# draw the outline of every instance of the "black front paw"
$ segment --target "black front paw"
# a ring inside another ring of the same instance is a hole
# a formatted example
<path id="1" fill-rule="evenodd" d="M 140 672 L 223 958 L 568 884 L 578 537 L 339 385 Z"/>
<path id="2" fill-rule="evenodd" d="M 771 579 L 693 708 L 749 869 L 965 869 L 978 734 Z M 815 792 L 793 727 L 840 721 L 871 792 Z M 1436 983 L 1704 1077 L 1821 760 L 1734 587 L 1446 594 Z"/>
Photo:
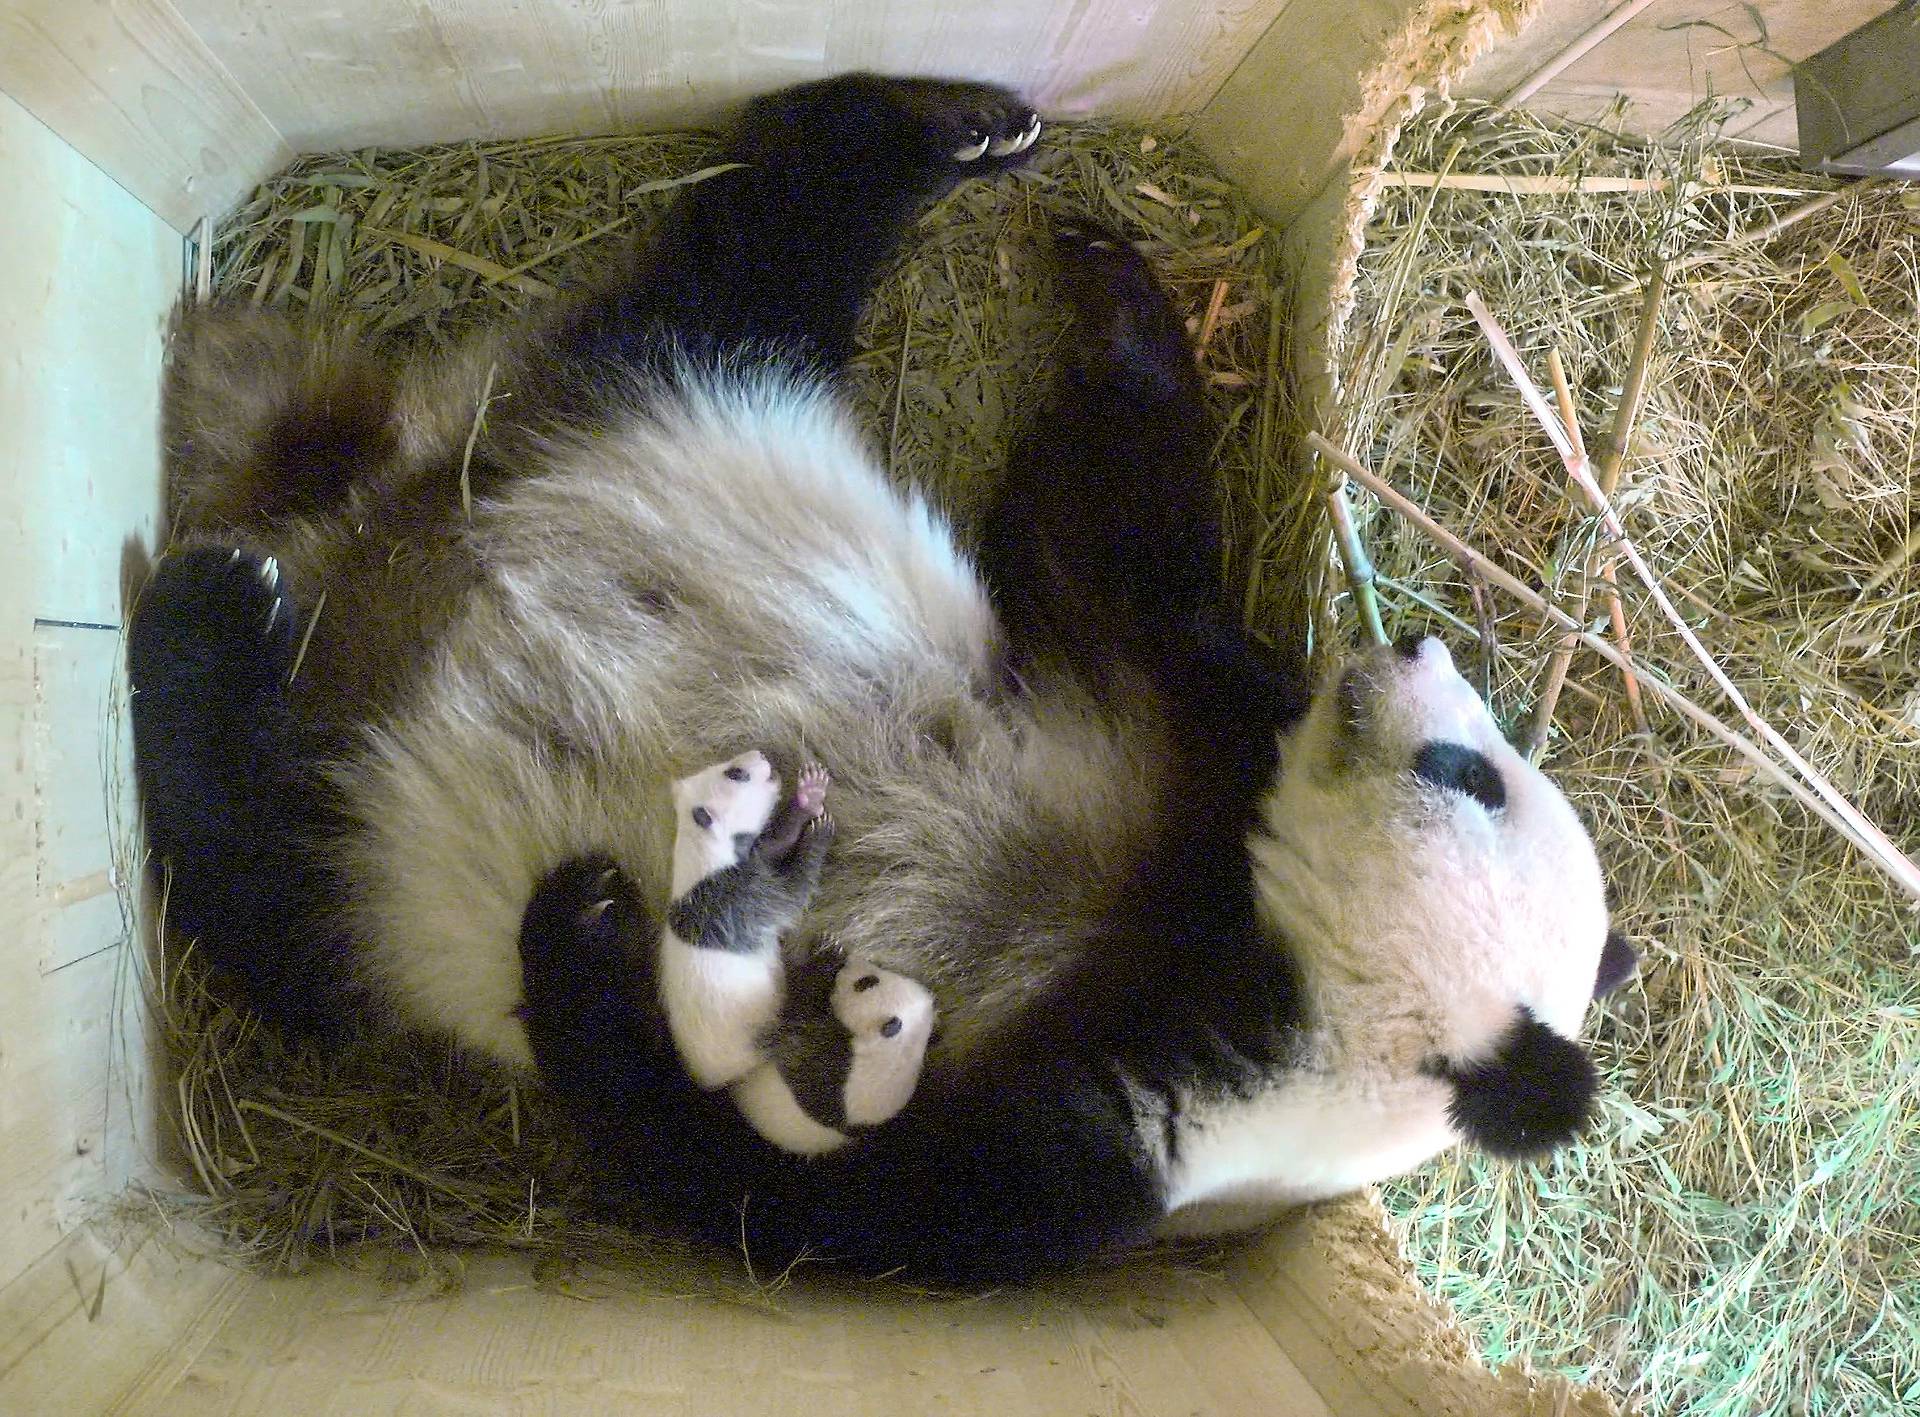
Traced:
<path id="1" fill-rule="evenodd" d="M 632 977 L 651 933 L 648 912 L 631 880 L 612 858 L 595 854 L 571 859 L 550 872 L 535 889 L 524 914 L 520 939 L 524 991 L 530 1007 L 543 996 L 576 995 L 583 985 L 600 991 Z"/>
<path id="2" fill-rule="evenodd" d="M 935 148 L 956 163 L 981 165 L 989 168 L 1016 165 L 1032 150 L 1042 131 L 1042 119 L 1018 94 L 999 86 L 980 83 L 931 80 L 894 80 L 899 102 L 912 121 L 919 125 Z"/>
<path id="3" fill-rule="evenodd" d="M 231 547 L 200 545 L 169 553 L 159 563 L 135 606 L 128 641 L 129 673 L 136 695 L 151 697 L 178 695 L 212 712 L 226 706 L 242 706 L 266 692 L 279 692 L 292 669 L 296 640 L 296 610 L 275 559 Z"/>
<path id="4" fill-rule="evenodd" d="M 749 148 L 806 148 L 816 161 L 832 155 L 845 165 L 890 167 L 889 155 L 928 167 L 952 183 L 974 171 L 1001 169 L 1024 161 L 1040 136 L 1042 121 L 1033 108 L 1011 90 L 985 83 L 890 77 L 857 73 L 792 88 L 763 98 L 749 109 L 742 133 Z"/>

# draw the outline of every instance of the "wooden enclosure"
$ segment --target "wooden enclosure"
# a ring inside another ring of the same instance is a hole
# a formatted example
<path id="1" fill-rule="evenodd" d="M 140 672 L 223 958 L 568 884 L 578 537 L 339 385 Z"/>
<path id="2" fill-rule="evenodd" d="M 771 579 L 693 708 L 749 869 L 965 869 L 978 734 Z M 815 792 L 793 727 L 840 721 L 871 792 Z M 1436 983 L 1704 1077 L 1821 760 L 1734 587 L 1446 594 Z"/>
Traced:
<path id="1" fill-rule="evenodd" d="M 708 119 L 745 93 L 849 68 L 967 73 L 1020 85 L 1050 114 L 1192 115 L 1216 156 L 1288 227 L 1297 283 L 1296 357 L 1312 397 L 1330 396 L 1318 364 L 1367 197 L 1366 180 L 1408 112 L 1452 86 L 1494 97 L 1523 87 L 1610 12 L 1635 16 L 1535 87 L 1533 103 L 1574 113 L 1627 89 L 1654 127 L 1707 91 L 1753 91 L 1753 138 L 1791 141 L 1785 59 L 1812 52 L 1883 7 L 1872 0 L 1655 0 L 1054 0 L 968 5 L 850 0 L 336 0 L 0 0 L 0 189 L 9 195 L 0 278 L 0 761 L 9 809 L 0 818 L 0 1412 L 779 1411 L 810 1401 L 832 1412 L 1607 1413 L 1606 1396 L 1475 1365 L 1445 1319 L 1410 1291 L 1376 1208 L 1361 1199 L 1305 1216 L 1209 1277 L 1068 1286 L 956 1304 L 797 1286 L 778 1312 L 606 1285 L 588 1305 L 538 1288 L 514 1258 L 473 1259 L 456 1296 L 339 1268 L 273 1281 L 246 1274 L 110 1204 L 136 1177 L 178 1188 L 159 1140 L 167 1086 L 149 1059 L 129 964 L 141 943 L 115 886 L 136 876 L 118 671 L 125 563 L 154 544 L 159 508 L 157 389 L 166 320 L 192 259 L 191 233 L 299 152 L 350 145 L 673 126 Z M 1762 58 L 1711 39 L 1762 18 L 1770 29 Z"/>

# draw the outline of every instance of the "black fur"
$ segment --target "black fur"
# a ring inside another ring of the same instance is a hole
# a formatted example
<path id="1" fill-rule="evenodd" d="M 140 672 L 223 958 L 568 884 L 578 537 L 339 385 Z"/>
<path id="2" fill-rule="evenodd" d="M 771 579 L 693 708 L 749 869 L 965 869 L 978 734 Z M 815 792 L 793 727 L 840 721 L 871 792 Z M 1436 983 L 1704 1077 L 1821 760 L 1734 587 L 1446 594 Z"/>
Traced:
<path id="1" fill-rule="evenodd" d="M 798 1105 L 811 1119 L 827 1127 L 846 1130 L 845 1091 L 853 1060 L 852 1038 L 833 1010 L 832 996 L 842 961 L 825 951 L 821 957 L 788 959 L 780 1017 L 766 1042 L 768 1056 L 786 1082 Z"/>
<path id="2" fill-rule="evenodd" d="M 1105 918 L 1086 922 L 1078 966 L 1028 998 L 999 1045 L 971 1058 L 964 1076 L 928 1080 L 901 1116 L 825 1158 L 797 1160 L 762 1142 L 724 1094 L 701 1093 L 682 1069 L 657 1000 L 652 954 L 660 925 L 604 859 L 561 863 L 536 889 L 523 918 L 524 1017 L 541 1076 L 577 1121 L 608 1199 L 625 1215 L 690 1231 L 776 1264 L 810 1250 L 861 1268 L 993 1282 L 1077 1262 L 1143 1241 L 1162 1212 L 1150 1160 L 1135 1130 L 1135 1097 L 1246 1087 L 1287 1060 L 1301 1012 L 1295 976 L 1256 923 L 1244 837 L 1275 762 L 1274 729 L 1305 707 L 1305 677 L 1270 670 L 1253 655 L 1217 588 L 1219 528 L 1208 459 L 1212 438 L 1178 322 L 1132 252 L 1081 240 L 1068 279 L 1082 323 L 1077 355 L 1012 466 L 988 560 L 1018 653 L 1055 660 L 1100 689 L 1117 687 L 1091 645 L 1104 636 L 1127 680 L 1146 681 L 1182 757 L 1181 800 L 1140 804 L 1165 825 L 1158 847 Z M 789 90 L 751 105 L 728 150 L 744 167 L 688 189 L 657 235 L 607 281 L 561 311 L 502 373 L 501 404 L 473 464 L 475 496 L 515 471 L 512 438 L 554 424 L 585 432 L 620 417 L 682 357 L 829 371 L 846 355 L 867 290 L 922 204 L 996 162 L 955 163 L 950 155 L 976 128 L 1005 137 L 1028 123 L 1028 108 L 998 88 L 853 76 Z M 319 865 L 339 811 L 310 784 L 325 751 L 291 722 L 284 691 L 289 629 L 263 649 L 256 601 L 204 551 L 157 578 L 133 633 L 136 751 L 155 855 L 173 867 L 177 914 L 287 1022 L 344 988 L 322 910 L 348 891 Z"/>
<path id="3" fill-rule="evenodd" d="M 1061 284 L 1075 317 L 1052 398 L 1015 443 L 1001 491 L 981 535 L 980 561 L 1021 673 L 1037 660 L 1062 659 L 1080 680 L 1097 689 L 1113 687 L 1117 670 L 1145 676 L 1170 707 L 1170 722 L 1209 777 L 1195 792 L 1216 791 L 1224 780 L 1264 787 L 1273 772 L 1275 732 L 1305 713 L 1311 684 L 1305 661 L 1274 665 L 1254 649 L 1223 586 L 1219 486 L 1211 461 L 1218 434 L 1182 323 L 1135 248 L 1115 233 L 1089 225 L 1057 239 Z"/>
<path id="4" fill-rule="evenodd" d="M 473 496 L 486 495 L 526 465 L 525 439 L 555 425 L 589 429 L 620 415 L 681 356 L 711 365 L 739 357 L 829 373 L 846 357 L 870 286 L 921 207 L 969 176 L 1007 168 L 1022 157 L 955 163 L 950 156 L 976 130 L 1001 138 L 1024 130 L 1033 112 L 1012 93 L 990 86 L 854 74 L 785 90 L 749 104 L 725 151 L 741 168 L 688 189 L 658 231 L 614 262 L 610 276 L 555 312 L 503 368 L 492 418 L 470 469 Z M 225 550 L 197 549 L 167 559 L 136 615 L 129 646 L 136 762 L 154 872 L 169 877 L 171 926 L 199 939 L 203 954 L 237 979 L 248 1002 L 289 1026 L 306 1030 L 357 1008 L 327 907 L 347 892 L 323 863 L 342 816 L 314 773 L 331 748 L 291 711 L 281 686 L 293 652 L 291 598 L 272 645 L 260 645 L 242 575 L 224 577 Z M 257 512 L 274 517 L 337 503 L 354 460 L 391 449 L 391 409 L 367 394 L 372 364 L 353 366 L 270 428 L 258 459 L 279 471 L 275 485 L 250 486 Z M 420 553 L 453 566 L 461 560 L 437 532 L 422 530 Z M 462 481 L 451 469 L 418 485 L 452 490 Z M 360 593 L 347 575 L 334 594 Z M 387 507 L 383 515 L 410 519 L 407 507 Z"/>
<path id="5" fill-rule="evenodd" d="M 1164 1095 L 1182 1083 L 1249 1081 L 1284 1056 L 1283 1026 L 1296 1012 L 1291 979 L 1255 945 L 1251 920 L 1178 921 L 1156 905 L 1155 882 L 1142 881 L 1139 916 L 1108 922 L 1112 952 L 1070 983 L 1033 1000 L 1031 1015 L 1008 1029 L 1019 1041 L 969 1070 L 963 1092 L 923 1088 L 899 1117 L 828 1156 L 801 1160 L 776 1151 L 751 1134 L 723 1094 L 703 1094 L 686 1078 L 651 996 L 651 966 L 633 967 L 649 935 L 636 897 L 591 920 L 601 863 L 584 861 L 559 868 L 535 893 L 521 937 L 529 1035 L 547 1084 L 574 1109 L 604 1198 L 622 1218 L 692 1233 L 776 1267 L 805 1254 L 876 1273 L 896 1272 L 961 1284 L 1007 1281 L 1122 1251 L 1146 1240 L 1162 1212 L 1149 1159 L 1138 1141 L 1127 1081 Z"/>
<path id="6" fill-rule="evenodd" d="M 1617 930 L 1610 930 L 1606 937 L 1596 979 L 1594 995 L 1597 999 L 1611 993 L 1623 985 L 1634 973 L 1638 964 L 1638 956 L 1624 934 Z"/>
<path id="7" fill-rule="evenodd" d="M 1494 764 L 1484 753 L 1462 744 L 1436 740 L 1424 744 L 1415 756 L 1413 771 L 1417 778 L 1439 789 L 1469 796 L 1491 813 L 1503 809 L 1507 799 L 1505 784 Z"/>
<path id="8" fill-rule="evenodd" d="M 673 932 L 688 945 L 750 953 L 764 944 L 768 928 L 786 928 L 800 917 L 818 883 L 822 863 L 832 837 L 831 819 L 815 817 L 791 842 L 763 851 L 757 842 L 738 862 L 703 878 L 669 906 L 668 922 Z M 778 818 L 768 832 L 774 832 L 783 819 Z M 773 839 L 763 833 L 760 842 Z"/>
<path id="9" fill-rule="evenodd" d="M 1541 1156 L 1573 1140 L 1591 1121 L 1600 1084 L 1596 1067 L 1582 1047 L 1552 1030 L 1524 1008 L 1490 1057 L 1468 1065 L 1445 1065 L 1441 1070 L 1456 1089 L 1450 1117 L 1468 1141 L 1497 1156 L 1516 1159 Z"/>
<path id="10" fill-rule="evenodd" d="M 610 280 L 571 306 L 541 343 L 541 358 L 520 371 L 519 397 L 556 421 L 578 429 L 631 407 L 633 373 L 659 376 L 676 354 L 708 366 L 748 352 L 755 363 L 786 362 L 831 377 L 853 353 L 855 328 L 877 276 L 893 260 L 910 223 L 924 206 L 968 178 L 1019 164 L 1026 155 L 958 163 L 951 156 L 975 134 L 1007 139 L 1025 130 L 1034 112 L 1014 94 L 990 85 L 852 74 L 771 93 L 748 104 L 719 160 L 743 164 L 689 189 L 645 244 L 634 248 Z"/>
<path id="11" fill-rule="evenodd" d="M 1150 1159 L 1135 1129 L 1138 1095 L 1170 1103 L 1181 1088 L 1247 1089 L 1288 1060 L 1301 1010 L 1292 967 L 1258 927 L 1244 839 L 1274 765 L 1276 727 L 1305 704 L 1305 689 L 1259 663 L 1225 610 L 1217 587 L 1219 530 L 1208 459 L 1212 436 L 1179 323 L 1131 249 L 1105 250 L 1082 238 L 1064 252 L 1082 324 L 1077 356 L 1015 456 L 985 558 L 1018 655 L 1061 661 L 1096 687 L 1109 684 L 1102 648 L 1154 687 L 1194 776 L 1178 801 L 1141 804 L 1165 824 L 1158 847 L 1105 919 L 1089 922 L 1080 966 L 1034 994 L 1005 1026 L 1003 1046 L 971 1060 L 961 1080 L 930 1075 L 899 1117 L 826 1156 L 797 1160 L 760 1142 L 724 1097 L 700 1093 L 685 1076 L 651 998 L 651 978 L 615 967 L 629 953 L 570 928 L 579 903 L 563 898 L 578 874 L 565 869 L 540 889 L 522 936 L 529 1034 L 544 1077 L 579 1121 L 607 1195 L 620 1213 L 688 1230 L 777 1266 L 805 1252 L 862 1269 L 967 1283 L 1004 1281 L 1123 1250 L 1146 1239 L 1163 1212 Z"/>
<path id="12" fill-rule="evenodd" d="M 343 943 L 327 923 L 329 905 L 342 887 L 316 862 L 314 848 L 336 814 L 335 805 L 307 768 L 325 746 L 297 726 L 287 704 L 286 683 L 295 661 L 300 613 L 290 591 L 263 557 L 200 545 L 163 557 L 135 606 L 127 639 L 134 755 L 150 859 L 156 864 L 168 936 L 191 941 L 237 985 L 244 998 L 296 1032 L 331 1031 L 345 1023 L 352 994 Z"/>

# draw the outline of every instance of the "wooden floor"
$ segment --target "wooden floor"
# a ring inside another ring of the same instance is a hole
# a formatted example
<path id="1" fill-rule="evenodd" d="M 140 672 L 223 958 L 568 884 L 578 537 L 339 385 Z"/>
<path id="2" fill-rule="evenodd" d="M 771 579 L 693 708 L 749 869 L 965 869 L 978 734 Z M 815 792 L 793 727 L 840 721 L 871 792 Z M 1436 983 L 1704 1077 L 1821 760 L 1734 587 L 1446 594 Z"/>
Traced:
<path id="1" fill-rule="evenodd" d="M 1158 1267 L 1061 1289 L 961 1299 L 917 1297 L 886 1287 L 797 1280 L 772 1294 L 758 1293 L 728 1264 L 670 1271 L 651 1281 L 590 1270 L 538 1275 L 527 1257 L 494 1254 L 456 1259 L 457 1285 L 404 1254 L 363 1257 L 351 1267 L 322 1267 L 293 1279 L 268 1280 L 173 1255 L 151 1253 L 120 1269 L 107 1257 L 74 1256 L 43 1266 L 39 1304 L 8 1287 L 0 1311 L 35 1314 L 0 1343 L 0 1412 L 114 1412 L 202 1417 L 473 1413 L 800 1414 L 890 1417 L 927 1413 L 1047 1417 L 1084 1413 L 1330 1417 L 1332 1411 L 1224 1273 Z M 155 1296 L 171 1296 L 178 1331 L 135 1367 L 104 1358 L 101 1329 Z M 96 1285 L 92 1260 L 108 1265 Z"/>
<path id="2" fill-rule="evenodd" d="M 648 1269 L 645 1278 L 586 1265 L 559 1272 L 516 1255 L 417 1256 L 379 1251 L 289 1278 L 265 1279 L 194 1254 L 160 1232 L 79 1230 L 0 1292 L 0 1414 L 164 1414 L 168 1417 L 377 1417 L 381 1414 L 636 1414 L 795 1417 L 1084 1417 L 1617 1417 L 1605 1396 L 1510 1370 L 1492 1376 L 1469 1358 L 1463 1338 L 1407 1286 L 1373 1203 L 1359 1199 L 1309 1214 L 1204 1266 L 1149 1265 L 1048 1287 L 965 1298 L 925 1296 L 803 1272 L 785 1286 L 757 1287 L 725 1256 Z"/>
<path id="3" fill-rule="evenodd" d="M 153 1374 L 146 1390 L 128 1394 L 127 1410 L 195 1417 L 301 1414 L 641 1412 L 651 1414 L 811 1413 L 887 1417 L 924 1413 L 1040 1414 L 1328 1414 L 1330 1410 L 1224 1278 L 1193 1278 L 1066 1298 L 1024 1294 L 969 1301 L 927 1301 L 794 1287 L 770 1302 L 636 1294 L 611 1284 L 578 1283 L 573 1297 L 536 1288 L 524 1260 L 493 1256 L 470 1264 L 458 1299 L 392 1289 L 374 1277 L 332 1270 L 295 1283 L 263 1284 L 229 1313 L 180 1371 Z"/>

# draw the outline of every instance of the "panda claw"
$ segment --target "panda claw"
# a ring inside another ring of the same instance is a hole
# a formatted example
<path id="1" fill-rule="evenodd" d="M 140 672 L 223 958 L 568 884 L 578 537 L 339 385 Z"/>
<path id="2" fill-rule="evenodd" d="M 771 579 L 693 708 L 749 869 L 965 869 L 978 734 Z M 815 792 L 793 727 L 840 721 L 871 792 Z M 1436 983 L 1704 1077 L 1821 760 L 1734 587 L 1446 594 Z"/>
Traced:
<path id="1" fill-rule="evenodd" d="M 620 878 L 621 872 L 620 867 L 615 866 L 605 869 L 595 882 L 595 891 L 605 893 L 610 893 Z M 610 899 L 599 903 L 603 907 L 610 903 Z"/>
<path id="2" fill-rule="evenodd" d="M 596 901 L 582 909 L 580 915 L 580 920 L 583 925 L 590 925 L 597 924 L 605 915 L 614 903 L 610 897 Z"/>
<path id="3" fill-rule="evenodd" d="M 987 155 L 997 158 L 1017 155 L 1025 151 L 1035 143 L 1040 135 L 1042 125 L 1038 114 L 1033 114 L 1024 130 L 1012 137 L 991 142 Z"/>
<path id="4" fill-rule="evenodd" d="M 953 151 L 953 160 L 964 163 L 976 161 L 988 154 L 992 144 L 991 138 L 985 134 L 979 134 L 977 142 Z"/>
<path id="5" fill-rule="evenodd" d="M 278 620 L 282 608 L 283 602 L 281 598 L 276 596 L 269 611 L 265 628 L 267 633 L 271 633 Z"/>
<path id="6" fill-rule="evenodd" d="M 259 571 L 260 579 L 270 588 L 277 588 L 280 578 L 279 570 L 276 558 L 268 556 L 262 564 Z"/>

